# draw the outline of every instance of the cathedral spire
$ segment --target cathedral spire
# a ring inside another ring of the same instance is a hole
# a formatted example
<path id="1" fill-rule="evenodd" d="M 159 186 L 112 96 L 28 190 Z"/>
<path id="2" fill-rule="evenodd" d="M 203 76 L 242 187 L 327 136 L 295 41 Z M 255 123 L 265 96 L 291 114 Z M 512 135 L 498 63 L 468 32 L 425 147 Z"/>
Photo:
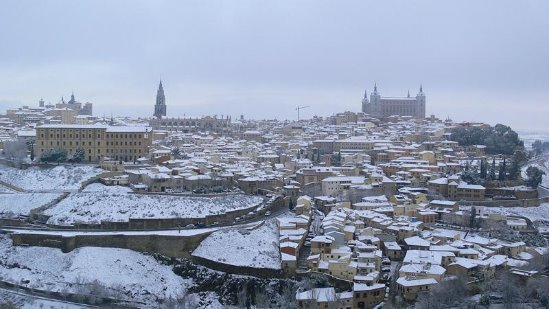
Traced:
<path id="1" fill-rule="evenodd" d="M 157 92 L 155 108 L 154 112 L 154 116 L 158 118 L 161 118 L 162 116 L 166 116 L 166 111 L 165 96 L 162 81 L 160 77 L 160 80 Z"/>

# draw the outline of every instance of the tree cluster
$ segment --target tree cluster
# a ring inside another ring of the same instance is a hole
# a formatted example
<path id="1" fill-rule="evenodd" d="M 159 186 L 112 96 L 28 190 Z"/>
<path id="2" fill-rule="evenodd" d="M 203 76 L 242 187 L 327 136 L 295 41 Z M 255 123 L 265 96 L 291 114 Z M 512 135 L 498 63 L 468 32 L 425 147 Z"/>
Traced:
<path id="1" fill-rule="evenodd" d="M 549 141 L 541 142 L 543 141 L 537 140 L 532 144 L 532 150 L 534 154 L 535 155 L 539 155 L 548 150 L 549 150 Z"/>
<path id="2" fill-rule="evenodd" d="M 527 179 L 527 185 L 533 188 L 537 188 L 541 183 L 543 178 L 543 175 L 545 175 L 545 172 L 535 166 L 529 166 L 526 171 Z"/>
<path id="3" fill-rule="evenodd" d="M 524 143 L 519 139 L 518 134 L 509 127 L 501 124 L 498 124 L 493 127 L 461 127 L 453 129 L 451 133 L 451 140 L 458 142 L 460 146 L 482 145 L 486 145 L 486 153 L 491 154 L 497 154 L 512 155 L 516 148 L 524 148 Z"/>
<path id="4" fill-rule="evenodd" d="M 55 162 L 59 163 L 63 162 L 78 163 L 82 162 L 84 159 L 85 152 L 83 148 L 80 147 L 75 150 L 74 154 L 70 155 L 67 154 L 67 151 L 61 148 L 57 148 L 48 150 L 42 153 L 40 157 L 40 161 L 45 162 Z"/>

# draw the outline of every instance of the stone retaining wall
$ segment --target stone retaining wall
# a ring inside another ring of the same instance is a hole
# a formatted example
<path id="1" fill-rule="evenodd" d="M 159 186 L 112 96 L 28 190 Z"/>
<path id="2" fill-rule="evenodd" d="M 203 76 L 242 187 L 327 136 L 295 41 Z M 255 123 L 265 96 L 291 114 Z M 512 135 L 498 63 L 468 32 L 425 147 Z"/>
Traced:
<path id="1" fill-rule="evenodd" d="M 104 235 L 86 235 L 66 236 L 51 234 L 23 234 L 15 233 L 10 235 L 14 245 L 19 246 L 24 245 L 46 247 L 51 247 L 60 249 L 65 253 L 81 247 L 106 247 L 128 249 L 140 252 L 149 253 L 157 253 L 169 257 L 177 258 L 182 257 L 190 258 L 190 253 L 198 246 L 203 239 L 214 231 L 208 231 L 201 234 L 189 236 L 169 235 L 126 235 L 122 234 Z"/>
<path id="2" fill-rule="evenodd" d="M 2 180 L 0 180 L 0 184 L 13 190 L 19 192 L 24 192 L 24 190 L 10 183 L 6 182 Z"/>
<path id="3" fill-rule="evenodd" d="M 196 256 L 192 255 L 191 257 L 191 261 L 196 264 L 204 266 L 211 269 L 228 273 L 235 274 L 252 276 L 260 278 L 284 278 L 285 276 L 281 269 L 276 269 L 258 268 L 243 266 L 239 266 L 222 263 Z"/>
<path id="4" fill-rule="evenodd" d="M 543 203 L 549 203 L 549 197 L 545 197 L 543 198 L 530 199 L 510 200 L 502 200 L 480 201 L 459 201 L 457 205 L 465 206 L 474 205 L 478 206 L 495 207 L 536 207 Z"/>

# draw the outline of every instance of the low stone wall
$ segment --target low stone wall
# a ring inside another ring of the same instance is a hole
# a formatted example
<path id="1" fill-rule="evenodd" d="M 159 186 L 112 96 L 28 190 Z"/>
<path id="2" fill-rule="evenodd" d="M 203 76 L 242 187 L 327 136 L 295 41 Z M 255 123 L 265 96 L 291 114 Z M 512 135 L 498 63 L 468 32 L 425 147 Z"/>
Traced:
<path id="1" fill-rule="evenodd" d="M 5 226 L 23 226 L 27 224 L 26 219 L 24 218 L 0 218 L 0 227 Z"/>
<path id="2" fill-rule="evenodd" d="M 10 183 L 6 182 L 2 180 L 0 180 L 0 185 L 2 185 L 18 192 L 24 192 L 24 190 Z"/>
<path id="3" fill-rule="evenodd" d="M 480 201 L 459 201 L 457 205 L 466 206 L 473 205 L 491 207 L 536 207 L 543 203 L 549 203 L 549 197 L 542 198 L 531 199 L 509 200 L 502 200 Z"/>
<path id="4" fill-rule="evenodd" d="M 258 268 L 243 266 L 239 266 L 222 263 L 196 256 L 192 255 L 191 259 L 193 263 L 204 266 L 211 269 L 224 272 L 233 274 L 246 275 L 261 278 L 284 278 L 285 276 L 281 269 L 276 269 Z"/>
<path id="5" fill-rule="evenodd" d="M 83 189 L 90 184 L 97 182 L 99 182 L 100 179 L 106 177 L 112 177 L 121 175 L 125 174 L 123 172 L 111 171 L 107 171 L 95 176 L 90 178 L 82 182 L 78 191 L 81 192 L 82 192 Z"/>
<path id="6" fill-rule="evenodd" d="M 66 236 L 51 234 L 23 234 L 15 233 L 10 235 L 14 245 L 20 246 L 25 245 L 45 247 L 51 247 L 60 249 L 64 252 L 69 252 L 77 248 L 84 247 L 107 247 L 129 249 L 140 252 L 154 252 L 169 257 L 177 258 L 182 257 L 188 258 L 193 250 L 198 246 L 203 239 L 214 231 L 209 231 L 201 234 L 189 236 L 169 235 L 126 235 L 122 234 L 102 235 L 86 235 Z"/>
<path id="7" fill-rule="evenodd" d="M 46 222 L 49 217 L 44 215 L 43 214 L 44 211 L 52 207 L 57 204 L 64 199 L 69 196 L 70 192 L 63 192 L 60 196 L 50 202 L 46 204 L 31 210 L 29 215 L 31 220 L 36 221 L 40 223 L 46 223 Z"/>

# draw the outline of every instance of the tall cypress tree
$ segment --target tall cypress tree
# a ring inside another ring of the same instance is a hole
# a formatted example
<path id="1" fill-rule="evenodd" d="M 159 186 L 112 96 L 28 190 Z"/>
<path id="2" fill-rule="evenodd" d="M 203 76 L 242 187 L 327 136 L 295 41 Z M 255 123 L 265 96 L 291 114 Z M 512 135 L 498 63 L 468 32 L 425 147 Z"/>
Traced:
<path id="1" fill-rule="evenodd" d="M 504 157 L 504 160 L 502 164 L 500 166 L 499 170 L 498 179 L 499 181 L 503 181 L 505 180 L 506 168 L 506 161 Z"/>
<path id="2" fill-rule="evenodd" d="M 480 162 L 480 178 L 482 179 L 486 179 L 487 175 L 487 169 L 486 162 L 484 158 L 482 158 Z"/>
<path id="3" fill-rule="evenodd" d="M 496 178 L 496 173 L 495 158 L 493 158 L 492 167 L 491 165 L 490 174 L 490 178 L 491 180 L 495 180 Z"/>

